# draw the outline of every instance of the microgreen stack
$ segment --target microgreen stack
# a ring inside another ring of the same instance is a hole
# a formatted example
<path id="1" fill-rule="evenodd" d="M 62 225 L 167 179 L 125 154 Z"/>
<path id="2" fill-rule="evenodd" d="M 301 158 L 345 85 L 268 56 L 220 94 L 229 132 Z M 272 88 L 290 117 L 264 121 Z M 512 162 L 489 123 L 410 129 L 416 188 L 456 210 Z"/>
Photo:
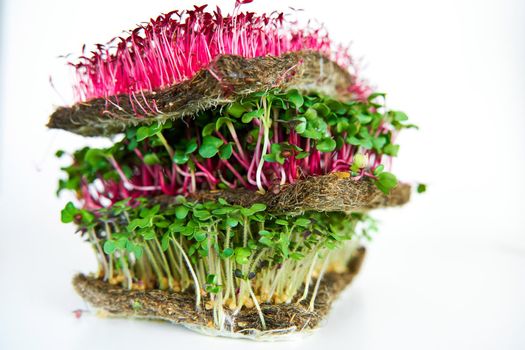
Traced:
<path id="1" fill-rule="evenodd" d="M 340 94 L 330 96 L 314 90 L 274 87 L 246 94 L 233 102 L 221 103 L 184 118 L 143 119 L 138 111 L 135 126 L 128 128 L 110 148 L 84 148 L 71 154 L 72 164 L 63 168 L 67 176 L 59 182 L 58 192 L 73 191 L 79 199 L 78 204 L 68 203 L 62 212 L 62 222 L 75 223 L 82 235 L 92 245 L 99 264 L 97 278 L 126 290 L 163 290 L 173 293 L 193 293 L 196 310 L 211 310 L 213 327 L 223 330 L 227 320 L 247 309 L 257 309 L 261 330 L 267 327 L 262 306 L 296 303 L 313 312 L 323 275 L 327 273 L 344 273 L 361 242 L 376 226 L 365 211 L 380 198 L 386 198 L 399 182 L 389 170 L 392 158 L 398 155 L 399 145 L 394 141 L 399 130 L 413 127 L 402 112 L 387 110 L 384 106 L 384 94 L 370 93 L 357 79 Z M 202 6 L 186 12 L 173 11 L 133 31 L 113 49 L 101 45 L 92 55 L 75 64 L 78 82 L 76 90 L 82 104 L 90 104 L 89 99 L 104 97 L 109 105 L 114 94 L 126 93 L 139 109 L 143 108 L 136 97 L 144 91 L 161 90 L 185 80 L 206 67 L 218 56 L 232 53 L 248 58 L 309 50 L 320 52 L 346 69 L 352 69 L 351 59 L 345 49 L 335 49 L 322 30 L 292 26 L 279 14 L 259 16 L 236 9 L 233 15 L 223 16 L 219 9 L 210 14 Z M 273 196 L 312 177 L 320 177 L 334 174 L 351 184 L 367 183 L 370 206 L 354 212 L 298 210 L 292 213 L 279 210 L 279 203 L 268 206 Z M 235 194 L 230 201 L 220 194 Z M 100 118 L 112 118 L 102 110 Z M 56 155 L 61 157 L 67 154 L 60 150 Z"/>

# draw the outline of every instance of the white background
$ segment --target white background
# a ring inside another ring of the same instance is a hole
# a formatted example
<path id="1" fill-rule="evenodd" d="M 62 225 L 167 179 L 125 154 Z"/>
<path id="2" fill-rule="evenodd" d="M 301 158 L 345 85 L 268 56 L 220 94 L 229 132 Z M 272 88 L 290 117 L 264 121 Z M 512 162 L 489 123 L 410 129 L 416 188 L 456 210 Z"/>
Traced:
<path id="1" fill-rule="evenodd" d="M 270 11 L 291 6 L 305 9 L 304 17 L 315 17 L 326 24 L 336 41 L 353 43 L 354 54 L 364 57 L 365 74 L 379 90 L 388 92 L 388 106 L 406 111 L 421 131 L 405 131 L 400 140 L 402 147 L 393 171 L 402 179 L 429 183 L 429 190 L 404 207 L 376 213 L 382 221 L 381 230 L 372 243 L 361 275 L 337 302 L 325 326 L 314 335 L 303 340 L 272 345 L 276 349 L 350 348 L 357 349 L 525 349 L 525 140 L 525 2 L 517 0 L 437 1 L 406 0 L 340 1 L 257 1 L 245 8 Z M 75 320 L 71 310 L 86 308 L 69 283 L 74 273 L 92 271 L 96 265 L 91 250 L 74 235 L 72 226 L 59 224 L 59 211 L 68 199 L 53 196 L 61 164 L 52 156 L 57 148 L 76 149 L 87 141 L 65 132 L 45 130 L 47 117 L 57 105 L 71 102 L 65 64 L 57 55 L 80 52 L 81 44 L 103 42 L 144 20 L 175 8 L 191 7 L 191 1 L 16 0 L 4 2 L 1 33 L 0 174 L 0 349 L 206 348 L 211 349 L 268 348 L 268 344 L 201 336 L 167 323 L 100 319 L 89 313 Z M 223 9 L 231 8 L 234 1 L 222 1 Z M 59 94 L 48 83 L 52 74 Z"/>

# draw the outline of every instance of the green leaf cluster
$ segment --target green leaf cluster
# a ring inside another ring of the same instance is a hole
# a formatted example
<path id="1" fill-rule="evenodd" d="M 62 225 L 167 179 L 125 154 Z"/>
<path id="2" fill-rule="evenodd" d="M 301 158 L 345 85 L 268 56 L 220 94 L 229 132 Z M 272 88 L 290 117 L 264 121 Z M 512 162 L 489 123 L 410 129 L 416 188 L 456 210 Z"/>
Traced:
<path id="1" fill-rule="evenodd" d="M 301 260 L 311 249 L 325 247 L 334 250 L 341 242 L 352 239 L 355 235 L 356 224 L 364 219 L 361 214 L 325 213 L 307 212 L 299 216 L 277 215 L 268 213 L 264 204 L 256 203 L 248 207 L 230 204 L 223 199 L 201 203 L 189 201 L 182 197 L 178 197 L 176 205 L 162 206 L 144 199 L 119 201 L 109 208 L 105 208 L 92 212 L 76 208 L 72 203 L 68 203 L 62 212 L 62 222 L 74 222 L 81 228 L 97 231 L 106 231 L 108 222 L 119 228 L 105 238 L 101 238 L 104 252 L 109 255 L 122 251 L 133 253 L 137 258 L 142 257 L 146 242 L 157 242 L 163 251 L 167 250 L 172 240 L 183 241 L 188 255 L 194 262 L 207 257 L 211 248 L 218 253 L 221 259 L 232 259 L 240 266 L 249 265 L 256 255 L 264 249 L 269 253 L 265 256 L 269 265 L 280 263 L 287 259 Z"/>

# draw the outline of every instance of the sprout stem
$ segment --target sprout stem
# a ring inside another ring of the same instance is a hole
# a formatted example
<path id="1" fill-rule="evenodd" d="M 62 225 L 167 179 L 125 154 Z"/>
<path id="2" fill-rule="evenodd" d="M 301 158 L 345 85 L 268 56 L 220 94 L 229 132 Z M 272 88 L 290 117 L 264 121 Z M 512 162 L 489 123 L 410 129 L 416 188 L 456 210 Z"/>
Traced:
<path id="1" fill-rule="evenodd" d="M 314 308 L 315 301 L 321 281 L 323 277 L 326 270 L 331 252 L 330 253 L 329 251 L 324 260 L 321 270 L 317 279 L 315 287 L 310 301 L 308 310 L 311 312 L 315 309 Z"/>
<path id="2" fill-rule="evenodd" d="M 185 261 L 189 271 L 192 276 L 194 282 L 194 286 L 196 297 L 196 310 L 200 310 L 201 299 L 200 294 L 200 285 L 196 274 L 194 270 L 188 257 L 181 246 L 177 241 L 178 240 L 174 239 L 172 241 L 177 247 L 180 251 Z"/>
<path id="3" fill-rule="evenodd" d="M 296 303 L 298 304 L 305 300 L 308 294 L 312 276 L 315 265 L 316 265 L 318 254 L 319 253 L 315 252 L 306 277 L 304 284 L 304 290 L 302 296 L 298 299 Z"/>
<path id="4" fill-rule="evenodd" d="M 258 189 L 261 194 L 265 194 L 265 190 L 262 185 L 261 180 L 261 176 L 264 163 L 264 156 L 266 153 L 269 146 L 269 129 L 271 124 L 270 115 L 270 106 L 267 106 L 267 101 L 265 97 L 263 97 L 262 102 L 265 113 L 264 118 L 262 122 L 262 126 L 264 129 L 264 143 L 261 151 L 261 155 L 257 169 L 256 176 L 256 180 Z"/>
<path id="5" fill-rule="evenodd" d="M 249 281 L 245 281 L 248 285 L 249 292 L 251 297 L 258 312 L 259 318 L 260 318 L 263 330 L 266 330 L 266 324 L 265 319 L 260 306 L 256 297 L 253 292 L 251 285 Z"/>

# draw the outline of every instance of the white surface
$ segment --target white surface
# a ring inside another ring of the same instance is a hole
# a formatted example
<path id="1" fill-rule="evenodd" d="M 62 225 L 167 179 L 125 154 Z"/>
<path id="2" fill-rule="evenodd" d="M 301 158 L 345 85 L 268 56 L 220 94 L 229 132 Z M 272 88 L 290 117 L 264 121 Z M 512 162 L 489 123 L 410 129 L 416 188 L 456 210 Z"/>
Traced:
<path id="1" fill-rule="evenodd" d="M 429 191 L 405 207 L 376 213 L 382 220 L 381 231 L 373 240 L 361 275 L 336 304 L 325 326 L 316 334 L 298 342 L 274 344 L 273 348 L 301 349 L 332 348 L 371 349 L 525 349 L 525 221 L 524 217 L 525 127 L 524 108 L 525 78 L 525 2 L 517 0 L 465 1 L 344 1 L 258 1 L 246 8 L 268 9 L 287 5 L 306 8 L 305 16 L 315 17 L 326 23 L 334 38 L 354 41 L 354 52 L 367 58 L 365 75 L 382 90 L 388 92 L 388 105 L 406 111 L 422 130 L 404 132 L 400 156 L 394 170 L 403 179 L 429 182 Z M 76 149 L 86 141 L 64 132 L 48 131 L 43 127 L 54 106 L 64 103 L 48 84 L 48 75 L 53 74 L 57 88 L 67 101 L 69 94 L 63 61 L 56 58 L 59 54 L 78 53 L 82 43 L 102 42 L 137 23 L 163 11 L 190 6 L 191 1 L 45 1 L 15 0 L 4 3 L 3 34 L 0 115 L 0 349 L 208 348 L 229 349 L 251 347 L 265 350 L 270 345 L 201 336 L 165 323 L 100 319 L 88 314 L 77 320 L 70 311 L 86 307 L 70 286 L 70 277 L 78 271 L 93 271 L 95 263 L 91 250 L 73 234 L 73 227 L 59 223 L 59 211 L 67 199 L 53 197 L 60 164 L 52 156 L 57 148 Z M 234 1 L 222 1 L 225 8 Z"/>

